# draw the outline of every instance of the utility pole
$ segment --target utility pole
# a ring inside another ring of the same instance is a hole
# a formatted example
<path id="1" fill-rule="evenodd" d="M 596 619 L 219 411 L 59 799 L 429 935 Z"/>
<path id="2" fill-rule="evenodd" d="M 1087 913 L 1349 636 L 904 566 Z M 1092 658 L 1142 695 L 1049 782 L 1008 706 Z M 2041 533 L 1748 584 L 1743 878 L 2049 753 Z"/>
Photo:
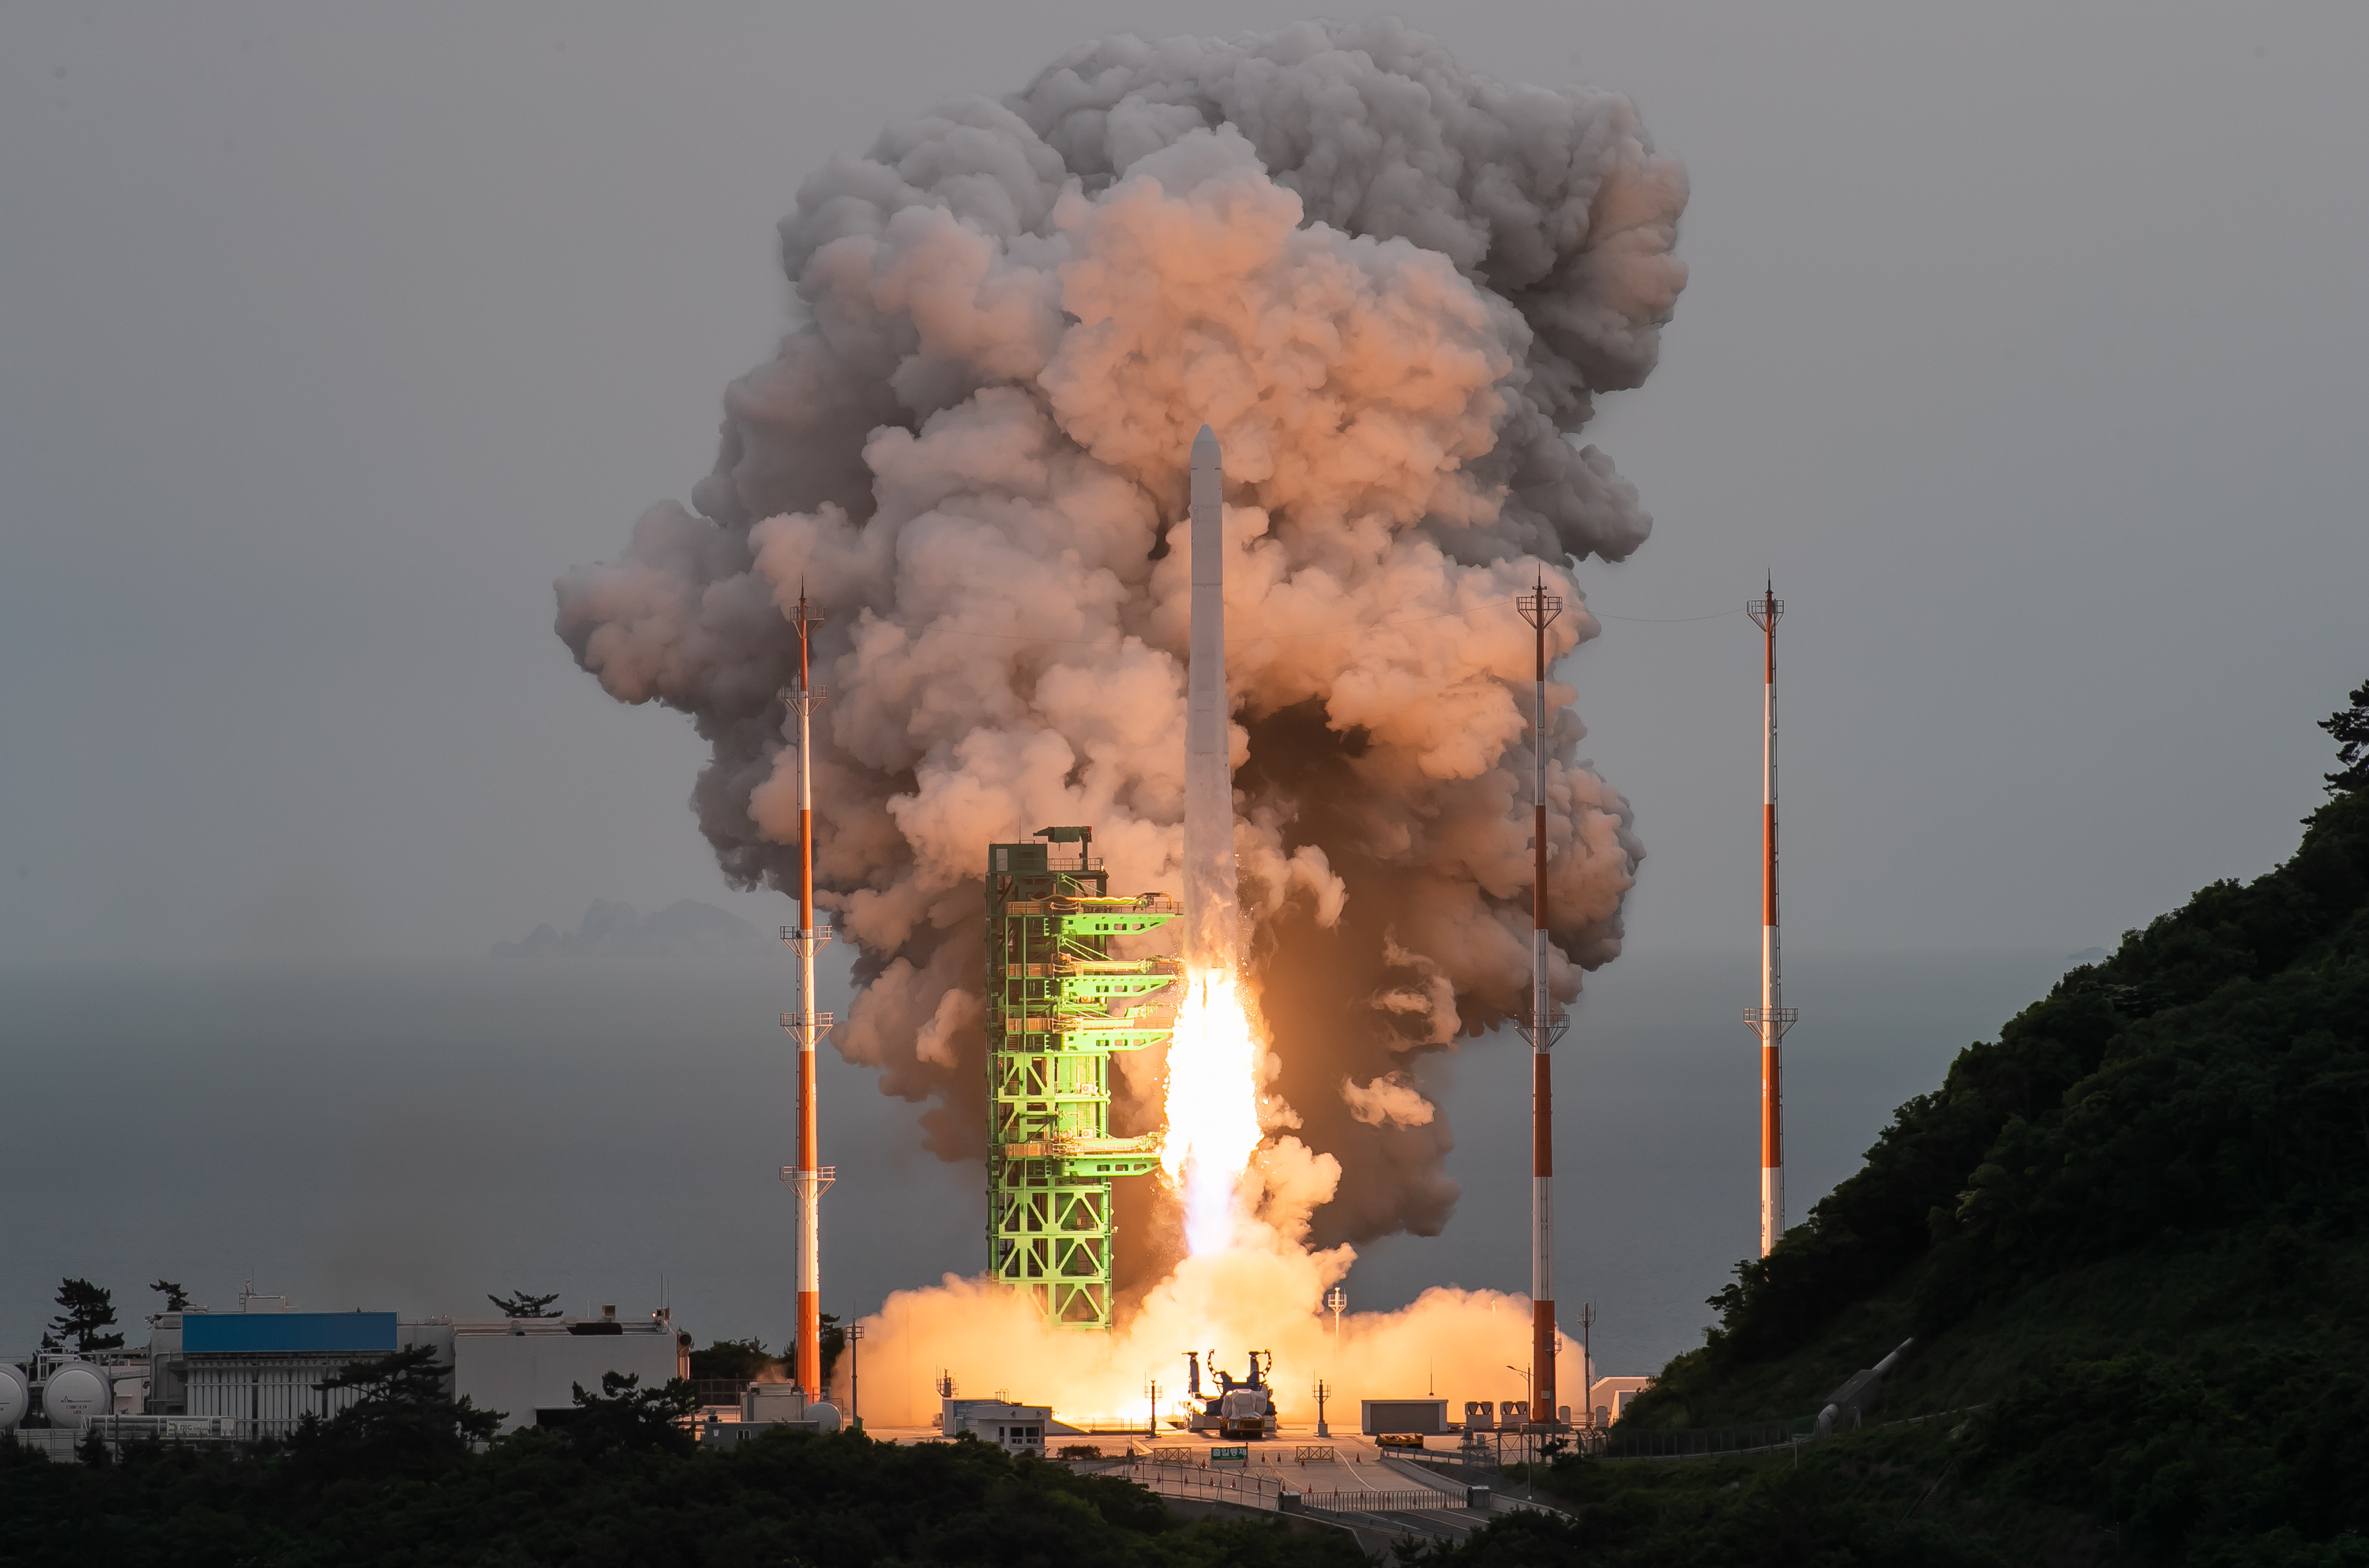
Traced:
<path id="1" fill-rule="evenodd" d="M 1761 1255 L 1768 1256 L 1784 1231 L 1782 1122 L 1780 1047 L 1782 1037 L 1798 1018 L 1797 1010 L 1781 1005 L 1781 947 L 1780 938 L 1778 864 L 1778 721 L 1774 682 L 1774 633 L 1784 606 L 1773 595 L 1773 577 L 1760 599 L 1747 601 L 1746 613 L 1765 634 L 1763 810 L 1763 921 L 1760 1006 L 1746 1010 L 1745 1017 L 1761 1043 Z"/>
<path id="2" fill-rule="evenodd" d="M 1595 1315 L 1591 1302 L 1584 1302 L 1578 1316 L 1583 1336 L 1583 1396 L 1585 1405 L 1580 1425 L 1592 1429 L 1594 1425 L 1592 1348 L 1590 1342 L 1590 1333 Z"/>
<path id="3" fill-rule="evenodd" d="M 860 1413 L 860 1363 L 858 1347 L 866 1334 L 865 1327 L 860 1322 L 850 1324 L 844 1331 L 851 1362 L 850 1402 L 851 1425 L 854 1430 L 862 1431 L 862 1423 Z"/>
<path id="4" fill-rule="evenodd" d="M 1328 1437 L 1332 1436 L 1327 1424 L 1325 1411 L 1326 1401 L 1330 1391 L 1325 1381 L 1320 1378 L 1314 1385 L 1313 1394 L 1318 1405 L 1319 1416 L 1315 1435 L 1320 1437 Z"/>
<path id="5" fill-rule="evenodd" d="M 1552 1134 L 1550 1049 L 1563 1035 L 1568 1021 L 1551 995 L 1547 861 L 1547 628 L 1563 610 L 1562 598 L 1547 593 L 1540 575 L 1532 593 L 1516 600 L 1516 608 L 1535 633 L 1534 746 L 1534 902 L 1533 980 L 1530 1014 L 1522 1030 L 1533 1048 L 1532 1302 L 1530 1415 L 1534 1423 L 1552 1423 L 1555 1412 L 1555 1336 L 1551 1235 Z"/>
<path id="6" fill-rule="evenodd" d="M 811 683 L 810 631 L 825 618 L 810 608 L 802 587 L 794 620 L 800 642 L 797 683 L 783 695 L 797 718 L 799 841 L 800 856 L 799 925 L 782 930 L 783 940 L 800 958 L 800 1009 L 782 1015 L 782 1026 L 796 1041 L 799 1074 L 797 1162 L 782 1173 L 796 1195 L 798 1228 L 795 1276 L 795 1377 L 808 1400 L 822 1397 L 819 1293 L 819 1196 L 835 1180 L 835 1170 L 819 1164 L 816 1050 L 833 1023 L 830 1013 L 816 1011 L 815 955 L 832 934 L 815 916 L 810 719 L 815 706 L 825 694 Z"/>
<path id="7" fill-rule="evenodd" d="M 1156 1379 L 1148 1379 L 1145 1390 L 1148 1404 L 1146 1435 L 1154 1436 L 1158 1436 L 1157 1408 L 1162 1388 Z"/>

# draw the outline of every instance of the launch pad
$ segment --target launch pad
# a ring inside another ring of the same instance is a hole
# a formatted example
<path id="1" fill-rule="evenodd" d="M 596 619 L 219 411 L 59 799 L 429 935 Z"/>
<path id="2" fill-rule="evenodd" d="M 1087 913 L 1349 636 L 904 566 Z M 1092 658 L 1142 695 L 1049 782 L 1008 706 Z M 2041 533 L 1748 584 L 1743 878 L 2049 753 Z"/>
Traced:
<path id="1" fill-rule="evenodd" d="M 1000 1281 L 1030 1293 L 1053 1324 L 1108 1331 L 1113 1322 L 1114 1180 L 1150 1173 L 1159 1167 L 1157 1137 L 1115 1138 L 1109 1134 L 1110 1056 L 1166 1041 L 1173 1030 L 1173 1009 L 1156 1003 L 1181 972 L 1175 958 L 1113 956 L 1111 939 L 1153 932 L 1182 913 L 1167 894 L 1110 897 L 1107 875 L 1093 853 L 1090 827 L 1040 829 L 1037 841 L 989 846 L 986 947 L 990 1273 Z"/>

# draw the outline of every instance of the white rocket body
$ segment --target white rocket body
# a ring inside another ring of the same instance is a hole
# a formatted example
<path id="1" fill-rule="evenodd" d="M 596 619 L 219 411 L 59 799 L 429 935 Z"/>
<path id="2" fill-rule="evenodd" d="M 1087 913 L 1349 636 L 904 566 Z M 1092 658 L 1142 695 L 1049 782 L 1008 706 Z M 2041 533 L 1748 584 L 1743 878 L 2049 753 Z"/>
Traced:
<path id="1" fill-rule="evenodd" d="M 1192 446 L 1190 493 L 1191 602 L 1186 737 L 1184 887 L 1185 961 L 1193 967 L 1230 969 L 1236 961 L 1237 898 L 1223 592 L 1222 463 L 1219 444 L 1209 426 L 1203 426 Z"/>

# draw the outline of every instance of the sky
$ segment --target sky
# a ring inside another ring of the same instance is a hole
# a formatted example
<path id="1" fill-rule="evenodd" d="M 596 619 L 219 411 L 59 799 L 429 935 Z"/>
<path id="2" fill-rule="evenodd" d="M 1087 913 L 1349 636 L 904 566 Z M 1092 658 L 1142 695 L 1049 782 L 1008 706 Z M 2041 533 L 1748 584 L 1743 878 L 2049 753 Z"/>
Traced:
<path id="1" fill-rule="evenodd" d="M 702 750 L 682 717 L 611 704 L 551 634 L 553 578 L 618 549 L 635 515 L 707 471 L 726 382 L 768 354 L 785 320 L 773 225 L 807 171 L 952 93 L 1007 91 L 1085 36 L 1272 27 L 1272 6 L 132 6 L 26 4 L 0 17 L 0 962 L 20 1001 L 0 1065 L 54 1082 L 78 1071 L 70 981 L 95 997 L 122 973 L 187 975 L 193 995 L 234 997 L 228 967 L 326 977 L 373 967 L 481 965 L 489 947 L 614 898 L 651 910 L 690 898 L 778 925 L 780 901 L 724 887 L 686 806 Z M 1868 955 L 2056 955 L 2105 944 L 2215 877 L 2255 876 L 2286 853 L 2329 761 L 2316 720 L 2369 673 L 2359 608 L 2369 236 L 2369 13 L 2355 6 L 1789 6 L 1642 3 L 1386 6 L 1496 76 L 1623 89 L 1693 181 L 1679 251 L 1692 277 L 1647 384 L 1608 400 L 1589 434 L 1641 487 L 1656 526 L 1631 563 L 1580 573 L 1607 632 L 1567 662 L 1597 765 L 1631 799 L 1646 853 L 1623 963 L 1673 977 L 1754 943 L 1759 695 L 1757 635 L 1735 610 L 1770 572 L 1781 598 L 1788 951 L 1868 974 Z M 2035 991 L 1992 987 L 1906 1055 L 1922 1073 Z"/>

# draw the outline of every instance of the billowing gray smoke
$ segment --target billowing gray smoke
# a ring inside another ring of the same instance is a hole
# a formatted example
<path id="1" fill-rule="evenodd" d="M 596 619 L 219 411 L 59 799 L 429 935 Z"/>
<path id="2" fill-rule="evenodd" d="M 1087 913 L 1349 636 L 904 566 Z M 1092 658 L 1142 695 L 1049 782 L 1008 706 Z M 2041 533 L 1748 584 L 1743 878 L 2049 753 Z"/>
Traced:
<path id="1" fill-rule="evenodd" d="M 1465 72 L 1432 41 L 1391 23 L 1310 25 L 1230 41 L 1108 40 L 1077 50 L 1013 97 L 954 100 L 808 179 L 781 233 L 801 311 L 773 359 L 729 388 L 720 455 L 692 500 L 647 511 L 622 557 L 561 578 L 557 630 L 613 697 L 684 709 L 714 748 L 692 796 L 701 826 L 735 884 L 795 886 L 795 774 L 781 699 L 795 646 L 783 613 L 803 589 L 830 613 L 818 647 L 830 697 L 818 719 L 818 876 L 860 951 L 864 993 L 833 1044 L 923 1111 L 930 1145 L 949 1159 L 982 1151 L 981 873 L 985 844 L 1059 823 L 1091 823 L 1118 890 L 1173 888 L 1180 838 L 1189 540 L 1182 518 L 1190 444 L 1206 419 L 1227 455 L 1227 593 L 1243 911 L 1276 1048 L 1268 1115 L 1344 1167 L 1317 1242 L 1438 1229 L 1456 1195 L 1439 1169 L 1450 1131 L 1403 1069 L 1523 1006 L 1528 963 L 1529 635 L 1511 602 L 1539 574 L 1573 601 L 1556 651 L 1596 633 L 1571 586 L 1572 558 L 1625 558 L 1649 532 L 1635 492 L 1597 450 L 1574 443 L 1596 393 L 1641 383 L 1686 275 L 1672 253 L 1686 181 L 1614 93 L 1507 86 Z M 1583 729 L 1566 704 L 1556 720 L 1549 788 L 1559 997 L 1619 949 L 1621 902 L 1642 853 L 1621 796 L 1573 757 Z M 1121 1117 L 1148 1127 L 1159 1064 L 1139 1063 Z"/>

